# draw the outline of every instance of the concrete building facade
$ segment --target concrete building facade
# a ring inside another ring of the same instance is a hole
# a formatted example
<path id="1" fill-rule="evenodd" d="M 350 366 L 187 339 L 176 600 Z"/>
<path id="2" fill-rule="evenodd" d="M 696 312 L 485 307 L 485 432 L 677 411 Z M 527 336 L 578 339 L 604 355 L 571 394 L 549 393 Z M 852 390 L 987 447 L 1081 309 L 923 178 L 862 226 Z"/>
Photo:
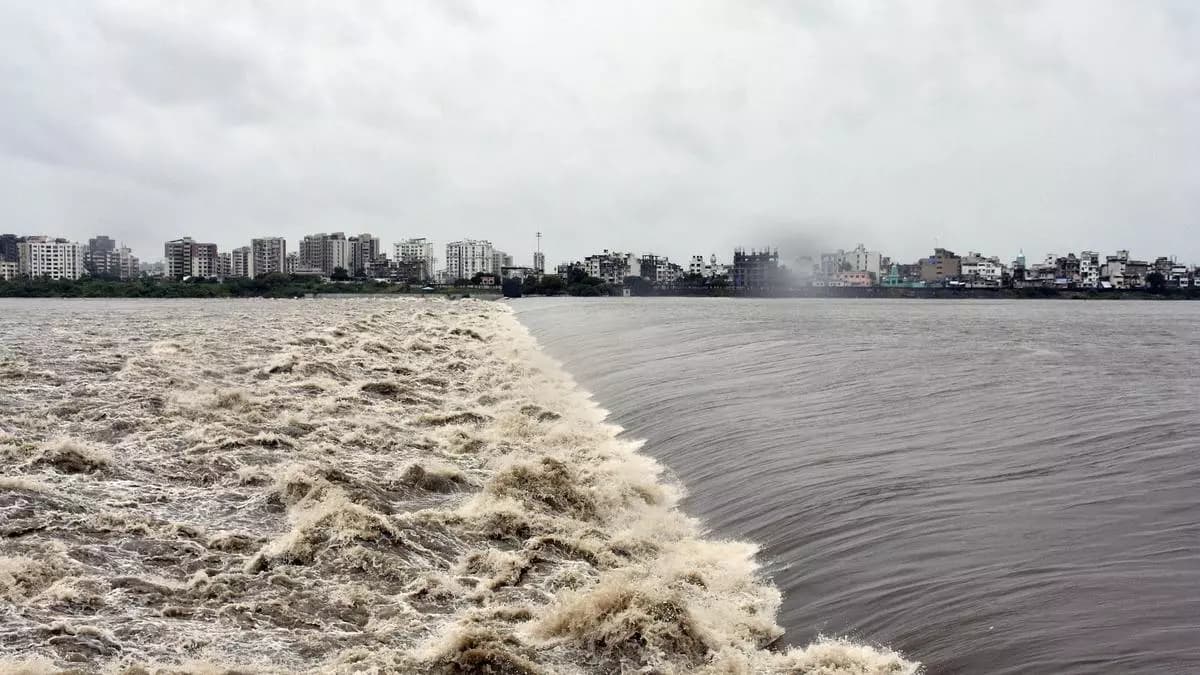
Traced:
<path id="1" fill-rule="evenodd" d="M 188 236 L 180 239 L 166 242 L 164 246 L 165 272 L 167 277 L 179 279 L 186 277 L 212 278 L 218 276 L 219 266 L 219 257 L 216 244 L 197 242 Z"/>
<path id="2" fill-rule="evenodd" d="M 18 264 L 19 273 L 30 278 L 77 279 L 86 274 L 85 258 L 86 246 L 81 243 L 41 236 L 27 237 L 18 244 L 19 259 Z"/>
<path id="3" fill-rule="evenodd" d="M 927 283 L 937 283 L 957 279 L 961 274 L 961 258 L 951 251 L 941 248 L 936 248 L 932 256 L 921 260 L 921 280 Z"/>
<path id="4" fill-rule="evenodd" d="M 410 238 L 393 244 L 393 258 L 397 267 L 402 267 L 402 278 L 426 281 L 433 279 L 436 266 L 433 243 L 425 238 Z"/>
<path id="5" fill-rule="evenodd" d="M 337 268 L 341 268 L 351 273 L 351 247 L 349 241 L 342 232 L 335 232 L 330 234 L 322 233 L 306 236 L 301 240 L 299 250 L 298 270 L 305 270 L 297 273 L 310 273 L 315 270 L 319 270 L 324 276 L 331 276 Z"/>
<path id="6" fill-rule="evenodd" d="M 288 273 L 286 268 L 288 255 L 286 241 L 283 237 L 265 237 L 251 239 L 251 263 L 250 267 L 251 273 L 246 275 L 253 277 L 263 274 L 278 273 Z"/>
<path id="7" fill-rule="evenodd" d="M 466 239 L 446 244 L 446 275 L 450 280 L 471 279 L 476 273 L 491 273 L 493 269 L 495 251 L 491 242 L 486 240 L 478 240 Z"/>
<path id="8" fill-rule="evenodd" d="M 586 275 L 600 279 L 609 284 L 623 284 L 626 277 L 642 277 L 642 271 L 641 261 L 632 253 L 612 252 L 606 249 L 602 253 L 585 257 L 583 264 Z"/>

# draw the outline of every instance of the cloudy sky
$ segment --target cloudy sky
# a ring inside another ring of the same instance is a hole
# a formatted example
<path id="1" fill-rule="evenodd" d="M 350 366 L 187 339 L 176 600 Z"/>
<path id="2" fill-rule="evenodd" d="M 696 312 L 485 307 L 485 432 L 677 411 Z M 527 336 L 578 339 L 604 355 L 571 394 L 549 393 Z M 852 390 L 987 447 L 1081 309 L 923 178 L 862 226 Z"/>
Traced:
<path id="1" fill-rule="evenodd" d="M 540 229 L 550 263 L 606 248 L 671 255 L 715 252 L 727 259 L 732 246 L 780 245 L 785 255 L 862 243 L 901 259 L 914 259 L 936 245 L 1003 256 L 1128 247 L 1137 258 L 1173 253 L 1200 263 L 1200 4 L 1191 0 L 963 1 L 606 0 L 602 2 L 429 0 L 323 2 L 290 0 L 176 2 L 0 0 L 0 230 L 84 238 L 103 232 L 124 240 L 146 259 L 162 257 L 161 241 L 186 234 L 232 248 L 256 236 L 324 231 L 373 232 L 387 244 L 405 236 L 488 238 L 526 263 Z"/>

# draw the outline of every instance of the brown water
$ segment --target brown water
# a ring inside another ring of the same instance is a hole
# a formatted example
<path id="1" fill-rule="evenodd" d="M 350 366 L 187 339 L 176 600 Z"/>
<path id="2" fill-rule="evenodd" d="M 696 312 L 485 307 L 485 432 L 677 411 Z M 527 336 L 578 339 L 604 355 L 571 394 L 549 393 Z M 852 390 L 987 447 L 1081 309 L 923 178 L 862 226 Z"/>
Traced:
<path id="1" fill-rule="evenodd" d="M 841 641 L 822 641 L 803 649 L 765 651 L 782 633 L 775 621 L 780 594 L 761 580 L 751 544 L 703 539 L 699 524 L 676 509 L 678 493 L 636 442 L 626 440 L 500 303 L 383 298 L 288 301 L 162 301 L 0 300 L 0 670 L 164 671 L 339 672 L 736 672 L 903 673 L 915 668 L 892 653 Z"/>
<path id="2" fill-rule="evenodd" d="M 618 300 L 524 299 L 514 304 L 520 319 L 627 431 L 678 475 L 690 494 L 684 506 L 720 535 L 760 542 L 773 579 L 785 595 L 780 619 L 793 643 L 802 644 L 820 632 L 885 643 L 924 662 L 932 673 L 1198 673 L 1200 661 L 1200 303 L 1143 302 L 993 301 L 740 300 L 663 298 Z"/>

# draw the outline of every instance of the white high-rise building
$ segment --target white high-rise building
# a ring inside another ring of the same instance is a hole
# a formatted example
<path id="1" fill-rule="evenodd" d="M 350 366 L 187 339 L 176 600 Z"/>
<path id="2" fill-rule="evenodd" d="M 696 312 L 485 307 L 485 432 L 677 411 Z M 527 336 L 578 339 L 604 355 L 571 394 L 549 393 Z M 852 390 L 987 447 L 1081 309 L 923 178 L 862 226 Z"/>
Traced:
<path id="1" fill-rule="evenodd" d="M 32 278 L 48 277 L 54 279 L 78 279 L 86 273 L 85 260 L 86 248 L 84 244 L 42 236 L 26 237 L 26 239 L 18 244 L 19 256 L 19 273 Z"/>
<path id="2" fill-rule="evenodd" d="M 421 281 L 428 281 L 433 279 L 436 266 L 433 243 L 425 238 L 410 238 L 394 244 L 393 249 L 393 259 L 396 266 L 411 271 L 411 276 Z"/>
<path id="3" fill-rule="evenodd" d="M 540 251 L 536 251 L 533 255 L 533 270 L 537 275 L 541 275 L 545 273 L 545 258 L 544 253 Z"/>
<path id="4" fill-rule="evenodd" d="M 287 248 L 285 239 L 281 237 L 266 237 L 251 239 L 251 253 L 252 263 L 246 276 L 254 277 L 262 274 L 277 273 L 286 273 Z"/>
<path id="5" fill-rule="evenodd" d="M 446 274 L 451 280 L 464 279 L 471 279 L 476 273 L 493 273 L 494 251 L 491 242 L 484 240 L 468 240 L 447 243 L 446 250 Z"/>

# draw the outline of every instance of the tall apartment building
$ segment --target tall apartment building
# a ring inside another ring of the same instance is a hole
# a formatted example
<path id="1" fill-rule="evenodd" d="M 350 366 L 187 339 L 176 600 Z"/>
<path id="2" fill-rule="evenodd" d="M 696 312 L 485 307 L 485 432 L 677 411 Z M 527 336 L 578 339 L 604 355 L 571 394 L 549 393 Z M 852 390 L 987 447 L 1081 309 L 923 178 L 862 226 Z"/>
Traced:
<path id="1" fill-rule="evenodd" d="M 494 251 L 491 242 L 484 240 L 472 240 L 468 239 L 447 244 L 446 249 L 446 269 L 447 277 L 452 280 L 472 278 L 476 273 L 489 273 L 493 271 L 494 257 Z"/>
<path id="2" fill-rule="evenodd" d="M 281 273 L 287 273 L 287 251 L 286 240 L 281 237 L 267 237 L 251 239 L 251 264 L 249 268 L 250 272 L 246 276 L 254 277 L 262 274 Z"/>
<path id="3" fill-rule="evenodd" d="M 284 266 L 284 273 L 289 274 L 295 274 L 297 269 L 299 266 L 299 257 L 297 252 L 291 252 L 286 255 Z"/>
<path id="4" fill-rule="evenodd" d="M 18 244 L 23 238 L 13 234 L 0 234 L 0 261 L 19 262 L 19 251 Z"/>
<path id="5" fill-rule="evenodd" d="M 243 246 L 232 250 L 229 254 L 230 258 L 229 267 L 227 275 L 231 277 L 244 278 L 254 278 L 257 273 L 252 247 Z"/>
<path id="6" fill-rule="evenodd" d="M 492 266 L 490 271 L 499 275 L 504 267 L 513 267 L 513 257 L 505 252 L 498 250 L 493 250 L 492 259 Z"/>
<path id="7" fill-rule="evenodd" d="M 536 275 L 543 275 L 545 272 L 545 258 L 544 253 L 539 250 L 534 252 L 533 257 L 533 270 Z"/>
<path id="8" fill-rule="evenodd" d="M 115 278 L 124 280 L 135 278 L 139 275 L 139 268 L 140 262 L 128 247 L 118 246 L 116 242 L 107 236 L 98 236 L 89 240 L 85 254 L 85 268 L 90 275 L 97 277 Z"/>
<path id="9" fill-rule="evenodd" d="M 433 243 L 425 238 L 409 238 L 393 245 L 393 257 L 396 265 L 404 270 L 403 278 L 415 278 L 421 281 L 427 281 L 433 278 L 436 265 Z"/>
<path id="10" fill-rule="evenodd" d="M 219 278 L 223 279 L 231 277 L 232 265 L 232 252 L 221 252 L 218 256 L 218 261 L 216 274 Z"/>
<path id="11" fill-rule="evenodd" d="M 20 274 L 33 278 L 48 277 L 54 279 L 78 279 L 86 273 L 85 261 L 86 247 L 81 243 L 41 236 L 27 237 L 18 244 L 19 263 L 18 268 Z"/>
<path id="12" fill-rule="evenodd" d="M 178 279 L 186 277 L 193 277 L 210 278 L 218 276 L 220 264 L 220 260 L 217 249 L 217 245 L 212 243 L 199 243 L 188 237 L 166 242 L 164 246 L 164 253 L 167 277 Z"/>
<path id="13" fill-rule="evenodd" d="M 354 272 L 351 268 L 351 249 L 350 242 L 341 231 L 329 234 L 323 233 L 305 236 L 300 243 L 299 252 L 298 269 L 307 270 L 319 270 L 326 276 L 332 275 L 337 268 L 341 268 L 350 272 Z"/>
<path id="14" fill-rule="evenodd" d="M 17 278 L 20 274 L 20 267 L 19 262 L 4 260 L 0 260 L 0 280 L 9 281 Z"/>
<path id="15" fill-rule="evenodd" d="M 379 258 L 381 251 L 379 238 L 367 233 L 363 233 L 349 238 L 350 246 L 350 267 L 346 268 L 353 274 L 365 273 L 372 263 Z"/>

